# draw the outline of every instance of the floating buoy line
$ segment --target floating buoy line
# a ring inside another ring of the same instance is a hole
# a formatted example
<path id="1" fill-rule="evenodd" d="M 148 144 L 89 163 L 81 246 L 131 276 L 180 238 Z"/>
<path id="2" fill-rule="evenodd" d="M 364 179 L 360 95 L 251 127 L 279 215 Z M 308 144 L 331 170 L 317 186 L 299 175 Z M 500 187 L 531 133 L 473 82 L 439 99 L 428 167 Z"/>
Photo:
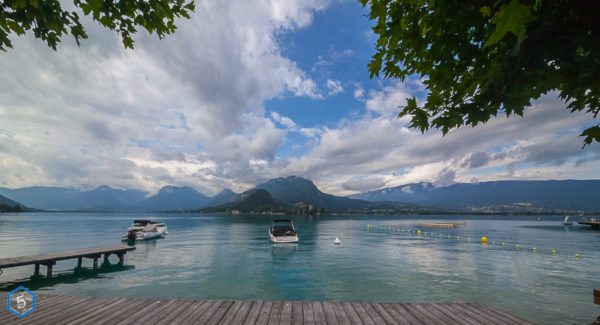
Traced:
<path id="1" fill-rule="evenodd" d="M 447 228 L 454 228 L 458 225 L 464 225 L 464 222 L 441 222 L 434 224 L 420 224 L 410 225 L 411 228 L 404 227 L 397 223 L 393 225 L 384 224 L 376 225 L 367 224 L 367 229 L 375 231 L 384 231 L 392 233 L 403 233 L 409 235 L 414 235 L 421 237 L 443 238 L 461 240 L 461 235 L 455 235 L 439 233 L 428 229 L 424 231 L 420 229 L 415 229 L 414 227 L 419 225 L 425 228 L 440 228 L 444 229 L 447 227 L 428 227 L 429 225 L 452 224 Z M 557 256 L 559 254 L 556 249 L 550 250 L 539 249 L 536 247 L 531 247 L 531 249 L 526 249 L 518 244 L 510 245 L 507 246 L 507 242 L 502 242 L 500 247 L 504 248 L 513 246 L 515 251 L 528 251 L 540 254 L 547 252 Z M 494 239 L 491 241 L 491 245 L 488 245 L 488 238 L 485 236 L 481 236 L 480 239 L 481 245 L 499 247 Z M 582 256 L 578 252 L 573 255 L 577 259 L 582 259 Z M 471 237 L 463 237 L 463 241 L 471 242 Z M 541 253 L 537 252 L 541 250 Z"/>

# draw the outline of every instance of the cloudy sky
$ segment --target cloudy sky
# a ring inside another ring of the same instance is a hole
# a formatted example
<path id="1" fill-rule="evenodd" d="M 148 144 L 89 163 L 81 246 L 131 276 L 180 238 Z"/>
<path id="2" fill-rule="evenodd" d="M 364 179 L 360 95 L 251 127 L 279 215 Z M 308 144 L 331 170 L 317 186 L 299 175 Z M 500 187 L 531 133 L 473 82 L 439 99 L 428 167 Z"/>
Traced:
<path id="1" fill-rule="evenodd" d="M 191 20 L 178 21 L 178 32 L 162 40 L 143 31 L 135 36 L 135 50 L 125 50 L 117 34 L 86 20 L 85 25 L 90 38 L 77 47 L 73 39 L 66 36 L 56 52 L 31 36 L 13 38 L 14 48 L 0 55 L 0 186 L 14 188 L 34 185 L 87 188 L 105 184 L 118 188 L 142 189 L 151 193 L 166 185 L 190 186 L 209 196 L 225 188 L 240 192 L 270 178 L 296 175 L 311 179 L 325 192 L 341 195 L 423 181 L 441 186 L 455 182 L 519 179 L 600 179 L 600 145 L 594 144 L 582 150 L 583 141 L 578 135 L 583 129 L 597 123 L 590 115 L 569 113 L 554 93 L 540 99 L 520 118 L 497 117 L 482 127 L 453 130 L 444 137 L 437 131 L 422 133 L 408 128 L 408 119 L 397 119 L 398 106 L 406 103 L 404 98 L 414 95 L 423 101 L 425 92 L 418 77 L 404 81 L 371 79 L 365 67 L 374 51 L 374 39 L 365 11 L 357 1 L 321 1 L 317 0 L 207 1 L 198 0 Z"/>

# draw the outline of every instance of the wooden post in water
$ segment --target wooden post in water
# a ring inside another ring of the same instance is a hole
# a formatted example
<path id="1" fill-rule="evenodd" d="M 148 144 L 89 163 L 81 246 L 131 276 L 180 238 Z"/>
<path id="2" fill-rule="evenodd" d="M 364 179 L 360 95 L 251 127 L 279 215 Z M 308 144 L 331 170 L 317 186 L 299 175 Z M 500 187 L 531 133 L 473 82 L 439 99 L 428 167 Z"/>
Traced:
<path id="1" fill-rule="evenodd" d="M 80 268 L 82 267 L 82 257 L 78 257 L 78 262 L 77 267 Z"/>
<path id="2" fill-rule="evenodd" d="M 124 253 L 118 253 L 117 255 L 119 259 L 119 264 L 123 264 L 124 262 Z"/>
<path id="3" fill-rule="evenodd" d="M 600 290 L 598 289 L 594 289 L 594 304 L 596 304 L 600 305 Z M 599 315 L 594 323 L 591 324 L 600 324 L 600 315 Z"/>
<path id="4" fill-rule="evenodd" d="M 108 254 L 104 254 L 104 262 L 109 262 L 109 258 L 108 260 L 110 253 L 106 253 Z"/>
<path id="5" fill-rule="evenodd" d="M 47 270 L 47 278 L 48 278 L 52 277 L 53 265 L 57 262 L 48 262 L 47 264 L 46 262 Z"/>
<path id="6" fill-rule="evenodd" d="M 39 267 L 40 269 L 39 263 L 36 263 L 35 265 L 35 269 L 34 274 L 37 275 L 39 274 Z"/>
<path id="7" fill-rule="evenodd" d="M 93 269 L 97 269 L 98 267 L 98 260 L 100 256 L 94 256 L 93 259 L 94 259 L 93 264 Z"/>

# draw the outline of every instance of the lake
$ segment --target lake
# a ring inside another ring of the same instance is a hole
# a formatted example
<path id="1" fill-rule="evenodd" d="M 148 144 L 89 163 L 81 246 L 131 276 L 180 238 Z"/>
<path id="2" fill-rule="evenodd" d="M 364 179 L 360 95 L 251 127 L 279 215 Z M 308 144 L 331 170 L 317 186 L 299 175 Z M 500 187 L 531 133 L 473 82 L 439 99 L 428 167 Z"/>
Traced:
<path id="1" fill-rule="evenodd" d="M 96 271 L 91 270 L 92 260 L 84 259 L 84 269 L 75 269 L 76 260 L 61 261 L 54 267 L 54 278 L 32 277 L 34 265 L 5 269 L 0 277 L 0 291 L 9 291 L 21 285 L 36 292 L 86 296 L 205 299 L 407 302 L 480 302 L 541 324 L 591 323 L 600 312 L 600 306 L 593 305 L 592 288 L 600 288 L 600 232 L 576 226 L 566 227 L 561 224 L 562 217 L 536 216 L 321 216 L 292 216 L 300 238 L 299 244 L 270 244 L 267 232 L 273 216 L 245 216 L 197 214 L 67 213 L 0 214 L 0 258 L 122 244 L 120 238 L 134 219 L 145 218 L 166 222 L 170 232 L 166 238 L 136 243 L 137 249 L 125 255 L 125 265 L 118 266 L 116 256 L 109 257 L 112 265 L 104 264 Z M 422 235 L 415 234 L 420 222 L 466 221 L 466 225 L 451 229 L 422 229 Z M 484 246 L 479 240 L 486 235 L 489 244 Z M 340 237 L 341 245 L 333 245 L 336 237 Z"/>

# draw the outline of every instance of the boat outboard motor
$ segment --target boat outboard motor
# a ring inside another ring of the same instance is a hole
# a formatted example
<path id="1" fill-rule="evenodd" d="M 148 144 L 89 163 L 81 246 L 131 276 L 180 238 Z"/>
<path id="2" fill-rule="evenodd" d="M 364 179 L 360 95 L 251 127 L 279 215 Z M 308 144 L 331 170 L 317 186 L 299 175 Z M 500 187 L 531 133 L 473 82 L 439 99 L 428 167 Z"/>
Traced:
<path id="1" fill-rule="evenodd" d="M 130 240 L 135 240 L 136 238 L 136 233 L 133 231 L 129 231 L 127 237 Z"/>

